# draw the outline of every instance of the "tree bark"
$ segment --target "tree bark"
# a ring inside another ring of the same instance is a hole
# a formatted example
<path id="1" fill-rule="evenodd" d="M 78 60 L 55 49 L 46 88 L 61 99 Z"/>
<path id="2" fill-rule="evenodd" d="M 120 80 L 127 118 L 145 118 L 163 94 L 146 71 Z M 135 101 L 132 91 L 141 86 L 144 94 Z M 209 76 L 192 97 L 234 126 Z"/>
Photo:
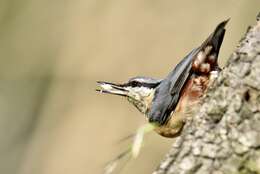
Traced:
<path id="1" fill-rule="evenodd" d="M 192 119 L 188 120 L 181 135 L 176 139 L 167 155 L 153 174 L 207 174 L 211 173 L 216 174 L 260 174 L 260 12 L 257 18 L 257 24 L 253 27 L 249 27 L 244 37 L 240 42 L 237 48 L 229 59 L 227 65 L 220 74 L 220 75 L 209 90 L 203 99 L 197 113 L 193 115 Z"/>

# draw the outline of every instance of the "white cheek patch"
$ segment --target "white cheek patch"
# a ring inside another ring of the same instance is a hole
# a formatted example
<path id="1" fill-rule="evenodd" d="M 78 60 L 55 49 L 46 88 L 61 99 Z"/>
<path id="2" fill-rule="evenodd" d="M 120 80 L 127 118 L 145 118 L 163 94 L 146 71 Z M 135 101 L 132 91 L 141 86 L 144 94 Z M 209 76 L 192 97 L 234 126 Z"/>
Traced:
<path id="1" fill-rule="evenodd" d="M 151 92 L 151 89 L 150 88 L 142 87 L 141 86 L 140 91 L 144 96 L 148 96 Z"/>
<path id="2" fill-rule="evenodd" d="M 126 89 L 129 91 L 129 96 L 134 98 L 135 99 L 140 101 L 142 98 L 147 97 L 151 94 L 152 90 L 152 89 L 145 87 L 135 87 L 130 89 L 130 87 Z"/>
<path id="3" fill-rule="evenodd" d="M 149 96 L 152 90 L 152 89 L 144 87 L 140 87 L 135 89 L 137 90 L 135 92 L 139 94 L 139 96 L 145 97 Z"/>

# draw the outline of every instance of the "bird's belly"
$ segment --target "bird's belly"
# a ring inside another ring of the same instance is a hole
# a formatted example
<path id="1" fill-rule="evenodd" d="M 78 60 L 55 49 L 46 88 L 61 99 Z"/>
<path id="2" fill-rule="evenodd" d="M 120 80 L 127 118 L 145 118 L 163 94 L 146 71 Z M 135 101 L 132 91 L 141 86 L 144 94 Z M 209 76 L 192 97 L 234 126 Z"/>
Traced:
<path id="1" fill-rule="evenodd" d="M 166 124 L 155 128 L 155 131 L 162 136 L 170 138 L 172 138 L 176 137 L 180 134 L 185 122 L 184 116 L 183 113 L 179 112 L 177 113 L 175 113 L 170 116 L 171 117 L 167 123 Z"/>

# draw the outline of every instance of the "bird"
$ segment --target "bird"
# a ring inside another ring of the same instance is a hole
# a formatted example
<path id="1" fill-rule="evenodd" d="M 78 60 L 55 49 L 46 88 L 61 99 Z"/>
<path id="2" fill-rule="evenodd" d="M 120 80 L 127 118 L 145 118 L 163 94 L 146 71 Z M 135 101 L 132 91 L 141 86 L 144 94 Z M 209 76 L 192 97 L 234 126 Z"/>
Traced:
<path id="1" fill-rule="evenodd" d="M 122 83 L 114 83 L 103 81 L 96 81 L 99 87 L 98 92 L 110 94 L 126 97 L 128 101 L 134 105 L 145 117 L 148 122 L 156 126 L 154 130 L 160 135 L 164 137 L 173 138 L 179 136 L 185 124 L 189 112 L 198 102 L 206 92 L 208 88 L 218 76 L 221 70 L 218 64 L 218 57 L 225 33 L 225 27 L 229 20 L 227 19 L 218 24 L 213 31 L 201 45 L 195 48 L 184 57 L 163 80 L 150 77 L 139 76 L 131 78 L 126 82 Z"/>

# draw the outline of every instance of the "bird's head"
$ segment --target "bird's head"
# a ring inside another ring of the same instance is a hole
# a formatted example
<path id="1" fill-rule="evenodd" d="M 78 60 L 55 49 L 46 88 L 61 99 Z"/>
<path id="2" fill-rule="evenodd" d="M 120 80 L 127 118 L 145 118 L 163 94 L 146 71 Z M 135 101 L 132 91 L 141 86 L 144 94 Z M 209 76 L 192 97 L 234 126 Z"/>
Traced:
<path id="1" fill-rule="evenodd" d="M 144 114 L 147 114 L 151 105 L 156 87 L 160 84 L 161 80 L 159 80 L 147 77 L 133 77 L 135 78 L 131 78 L 128 82 L 120 84 L 100 81 L 97 82 L 100 87 L 101 88 L 96 90 L 102 93 L 114 94 L 115 95 L 127 97 L 128 101 L 134 105 L 138 110 Z"/>

